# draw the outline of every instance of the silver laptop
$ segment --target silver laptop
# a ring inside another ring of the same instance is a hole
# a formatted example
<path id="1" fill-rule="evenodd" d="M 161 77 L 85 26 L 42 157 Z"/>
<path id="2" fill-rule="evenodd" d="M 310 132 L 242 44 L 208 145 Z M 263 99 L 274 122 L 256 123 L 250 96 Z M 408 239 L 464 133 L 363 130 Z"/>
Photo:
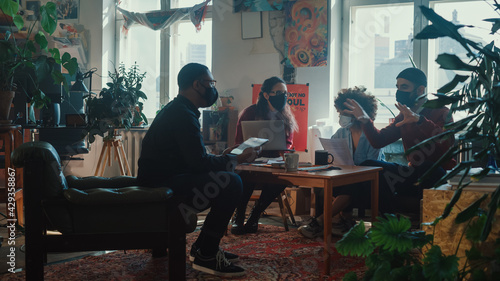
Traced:
<path id="1" fill-rule="evenodd" d="M 270 141 L 262 146 L 262 150 L 287 150 L 286 137 L 285 129 L 283 120 L 259 120 L 257 121 L 241 121 L 242 131 L 244 140 L 254 137 L 268 139 Z"/>

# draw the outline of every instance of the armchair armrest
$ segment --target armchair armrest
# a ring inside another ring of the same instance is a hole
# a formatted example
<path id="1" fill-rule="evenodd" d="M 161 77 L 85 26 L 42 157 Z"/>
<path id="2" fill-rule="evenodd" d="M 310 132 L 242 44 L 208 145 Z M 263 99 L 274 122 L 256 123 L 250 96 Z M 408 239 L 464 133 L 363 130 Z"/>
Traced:
<path id="1" fill-rule="evenodd" d="M 160 188 L 156 188 L 133 186 L 117 188 L 95 188 L 83 190 L 74 188 L 70 188 L 64 191 L 64 196 L 71 204 L 86 205 L 90 205 L 133 204 L 144 203 L 167 202 L 172 197 L 173 193 L 171 189 L 166 187 Z"/>

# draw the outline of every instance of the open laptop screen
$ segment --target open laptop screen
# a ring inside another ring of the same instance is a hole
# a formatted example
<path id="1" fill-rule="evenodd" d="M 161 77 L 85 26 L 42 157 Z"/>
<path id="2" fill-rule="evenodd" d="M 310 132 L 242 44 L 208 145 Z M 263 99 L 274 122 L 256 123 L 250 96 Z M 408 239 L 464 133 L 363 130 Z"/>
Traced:
<path id="1" fill-rule="evenodd" d="M 287 150 L 286 139 L 286 135 L 283 120 L 259 120 L 255 121 L 241 121 L 242 131 L 244 140 L 254 137 L 260 138 L 269 139 L 269 142 L 262 146 L 262 150 Z"/>

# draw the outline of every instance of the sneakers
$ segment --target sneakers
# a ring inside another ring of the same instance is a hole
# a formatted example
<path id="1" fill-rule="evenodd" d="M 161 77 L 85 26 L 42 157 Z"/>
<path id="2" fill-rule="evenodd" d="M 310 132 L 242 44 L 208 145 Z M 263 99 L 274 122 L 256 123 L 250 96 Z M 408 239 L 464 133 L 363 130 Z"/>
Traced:
<path id="1" fill-rule="evenodd" d="M 320 226 L 319 222 L 315 219 L 317 218 L 312 218 L 311 222 L 309 224 L 300 226 L 298 230 L 302 235 L 308 238 L 315 238 L 321 236 L 323 236 L 323 226 Z"/>
<path id="2" fill-rule="evenodd" d="M 216 255 L 212 257 L 208 257 L 202 256 L 199 250 L 195 254 L 193 263 L 192 268 L 196 270 L 210 274 L 219 276 L 224 277 L 233 277 L 242 276 L 245 274 L 245 270 L 238 266 L 232 264 L 225 256 L 225 251 L 219 250 Z"/>
<path id="3" fill-rule="evenodd" d="M 226 252 L 221 249 L 218 250 L 221 251 L 224 253 L 225 258 L 231 262 L 235 262 L 235 261 L 239 260 L 239 256 L 235 254 L 228 252 Z M 197 253 L 199 249 L 198 248 L 194 243 L 190 251 L 189 259 L 192 263 L 195 259 L 196 253 Z"/>
<path id="4" fill-rule="evenodd" d="M 351 219 L 346 219 L 342 217 L 341 221 L 338 223 L 332 224 L 332 235 L 335 236 L 342 236 L 349 231 L 352 227 L 356 225 L 356 221 L 355 221 Z"/>

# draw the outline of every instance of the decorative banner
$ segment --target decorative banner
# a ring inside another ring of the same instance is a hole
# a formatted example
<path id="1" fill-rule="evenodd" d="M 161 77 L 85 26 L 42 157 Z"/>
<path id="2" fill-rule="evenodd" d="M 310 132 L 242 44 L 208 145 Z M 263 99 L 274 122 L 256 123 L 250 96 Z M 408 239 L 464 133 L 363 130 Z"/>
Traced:
<path id="1" fill-rule="evenodd" d="M 288 104 L 289 104 L 298 124 L 299 131 L 294 133 L 293 146 L 296 151 L 305 151 L 307 148 L 308 118 L 308 108 L 309 88 L 309 84 L 287 84 L 287 89 L 290 95 L 287 100 Z M 260 91 L 262 84 L 253 84 L 252 95 L 252 104 L 256 104 Z"/>
<path id="2" fill-rule="evenodd" d="M 296 67 L 306 67 L 327 66 L 328 41 L 327 0 L 302 0 L 300 1 L 293 1 L 285 3 L 285 15 L 286 19 L 285 28 L 285 48 L 288 60 L 286 64 Z"/>
<path id="3" fill-rule="evenodd" d="M 289 0 L 233 0 L 233 13 L 242 12 L 253 12 L 264 11 L 283 10 L 283 3 Z"/>
<path id="4" fill-rule="evenodd" d="M 154 30 L 158 30 L 168 28 L 174 23 L 185 18 L 189 15 L 192 23 L 196 26 L 197 30 L 201 30 L 201 23 L 204 19 L 206 14 L 208 3 L 212 0 L 206 0 L 205 2 L 196 5 L 191 8 L 184 8 L 172 10 L 160 10 L 141 13 L 130 12 L 118 7 L 117 8 L 123 15 L 125 19 L 124 25 L 123 26 L 124 30 L 128 30 L 133 24 L 140 24 L 148 27 Z"/>

